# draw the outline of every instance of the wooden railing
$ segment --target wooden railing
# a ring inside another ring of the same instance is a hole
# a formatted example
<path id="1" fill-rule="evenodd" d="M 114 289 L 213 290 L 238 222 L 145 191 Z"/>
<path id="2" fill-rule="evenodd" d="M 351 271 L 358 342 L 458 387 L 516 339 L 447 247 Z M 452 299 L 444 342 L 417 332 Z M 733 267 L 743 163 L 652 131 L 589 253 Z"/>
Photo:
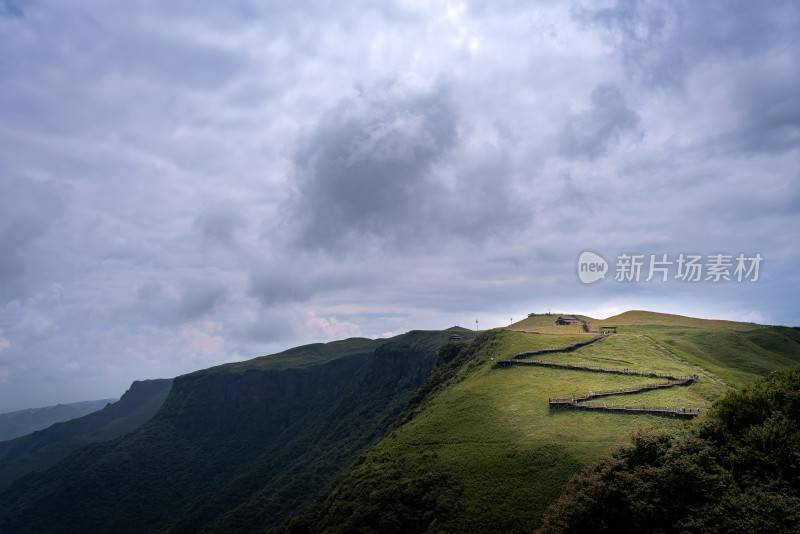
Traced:
<path id="1" fill-rule="evenodd" d="M 626 406 L 618 406 L 613 402 L 610 407 L 607 402 L 601 403 L 589 403 L 589 399 L 618 395 L 631 395 L 647 391 L 678 386 L 687 386 L 698 380 L 698 376 L 679 376 L 656 371 L 621 368 L 610 368 L 566 362 L 559 362 L 534 359 L 521 359 L 536 355 L 569 352 L 605 338 L 610 334 L 602 334 L 591 339 L 556 348 L 547 348 L 517 353 L 510 358 L 497 361 L 495 365 L 499 367 L 510 367 L 514 365 L 530 365 L 593 372 L 642 376 L 667 379 L 666 383 L 651 384 L 633 387 L 602 391 L 590 391 L 586 394 L 576 396 L 548 398 L 550 409 L 564 409 L 562 408 L 632 413 L 644 413 L 684 418 L 692 418 L 700 415 L 700 409 L 683 407 L 679 408 L 670 407 Z"/>

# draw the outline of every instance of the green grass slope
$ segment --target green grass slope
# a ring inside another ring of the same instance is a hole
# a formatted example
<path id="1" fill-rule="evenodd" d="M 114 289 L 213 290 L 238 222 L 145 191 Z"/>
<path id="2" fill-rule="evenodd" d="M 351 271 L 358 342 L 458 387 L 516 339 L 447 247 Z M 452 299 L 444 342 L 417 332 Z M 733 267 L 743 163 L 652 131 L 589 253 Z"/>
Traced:
<path id="1" fill-rule="evenodd" d="M 250 360 L 222 365 L 203 370 L 198 372 L 206 375 L 218 372 L 228 373 L 261 370 L 269 370 L 300 369 L 326 363 L 332 360 L 353 355 L 368 353 L 385 342 L 385 339 L 349 338 L 348 339 L 324 343 L 316 343 L 292 348 L 277 354 L 258 357 Z"/>
<path id="2" fill-rule="evenodd" d="M 383 532 L 529 532 L 537 527 L 540 515 L 560 494 L 572 476 L 620 443 L 628 442 L 634 429 L 641 426 L 680 427 L 685 424 L 680 420 L 653 415 L 566 410 L 550 411 L 547 398 L 652 384 L 660 379 L 531 366 L 497 368 L 492 360 L 504 359 L 523 351 L 565 345 L 586 336 L 493 330 L 456 349 L 443 347 L 434 372 L 384 438 L 365 452 L 343 479 L 311 507 L 277 530 L 283 532 L 342 532 L 377 529 Z M 707 408 L 729 389 L 772 370 L 797 363 L 799 345 L 795 330 L 752 326 L 749 330 L 732 330 L 715 322 L 652 316 L 656 326 L 637 324 L 621 329 L 619 333 L 569 353 L 547 354 L 544 359 L 608 367 L 659 371 L 679 375 L 698 375 L 698 381 L 689 386 L 657 390 L 632 396 L 622 395 L 607 397 L 608 404 Z M 692 344 L 669 343 L 678 331 L 692 333 Z"/>
<path id="3" fill-rule="evenodd" d="M 760 327 L 754 323 L 739 322 L 724 320 L 704 319 L 640 310 L 632 310 L 601 320 L 590 320 L 591 326 L 610 325 L 619 325 L 675 326 L 692 327 L 708 329 L 714 329 L 721 328 L 739 330 L 750 330 Z"/>
<path id="4" fill-rule="evenodd" d="M 732 387 L 742 387 L 771 372 L 800 363 L 800 329 L 780 326 L 766 326 L 752 323 L 694 318 L 648 311 L 633 310 L 599 321 L 591 321 L 590 328 L 597 328 L 602 325 L 620 326 L 620 332 L 634 332 L 642 334 L 671 352 L 711 372 Z"/>
<path id="5" fill-rule="evenodd" d="M 568 485 L 563 494 L 544 514 L 540 534 L 563 534 L 575 532 L 620 533 L 660 532 L 667 533 L 703 532 L 709 534 L 739 532 L 772 534 L 800 532 L 800 464 L 797 460 L 800 447 L 800 365 L 772 373 L 740 391 L 731 390 L 715 403 L 705 419 L 679 430 L 643 429 L 637 432 L 631 445 L 619 448 L 576 476 Z"/>

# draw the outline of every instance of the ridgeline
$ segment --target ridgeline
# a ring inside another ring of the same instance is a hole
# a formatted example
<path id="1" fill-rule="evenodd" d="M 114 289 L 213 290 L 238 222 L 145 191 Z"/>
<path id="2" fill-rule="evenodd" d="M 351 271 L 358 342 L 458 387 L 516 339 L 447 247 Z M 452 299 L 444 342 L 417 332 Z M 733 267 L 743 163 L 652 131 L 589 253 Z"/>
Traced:
<path id="1" fill-rule="evenodd" d="M 373 532 L 523 532 L 584 523 L 586 516 L 575 515 L 576 524 L 547 509 L 573 487 L 571 479 L 620 446 L 654 443 L 644 435 L 684 435 L 686 425 L 710 425 L 719 405 L 750 408 L 733 394 L 772 372 L 800 364 L 800 329 L 714 321 L 646 312 L 630 312 L 601 321 L 584 316 L 570 316 L 580 324 L 553 326 L 553 317 L 533 316 L 511 326 L 479 333 L 458 329 L 463 341 L 448 343 L 453 331 L 413 332 L 387 340 L 355 339 L 300 347 L 275 355 L 209 369 L 176 378 L 166 401 L 151 420 L 127 435 L 79 449 L 46 470 L 22 477 L 0 495 L 0 530 L 4 533 L 37 532 Z M 635 398 L 637 405 L 701 411 L 693 422 L 648 412 L 590 408 L 589 400 L 599 397 L 613 409 Z M 794 428 L 793 404 L 780 413 L 756 408 L 770 416 L 770 433 Z M 618 333 L 594 339 L 587 331 L 605 326 L 613 326 Z M 792 486 L 780 494 L 787 504 L 798 496 Z M 745 496 L 750 475 L 744 473 L 736 482 Z M 785 508 L 781 525 L 791 525 L 790 508 Z M 570 409 L 551 409 L 553 398 Z M 728 418 L 735 419 L 738 410 L 728 410 Z M 602 490 L 592 497 L 602 504 Z"/>
<path id="2" fill-rule="evenodd" d="M 176 378 L 165 402 L 150 421 L 123 437 L 82 448 L 48 469 L 19 479 L 0 495 L 0 533 L 42 533 L 107 532 L 111 533 L 252 531 L 265 529 L 285 519 L 325 489 L 369 445 L 386 430 L 430 373 L 439 347 L 447 342 L 453 330 L 428 332 L 414 331 L 394 338 L 373 340 L 360 338 L 301 347 L 279 354 L 212 368 Z M 462 337 L 469 340 L 475 333 L 458 329 Z"/>

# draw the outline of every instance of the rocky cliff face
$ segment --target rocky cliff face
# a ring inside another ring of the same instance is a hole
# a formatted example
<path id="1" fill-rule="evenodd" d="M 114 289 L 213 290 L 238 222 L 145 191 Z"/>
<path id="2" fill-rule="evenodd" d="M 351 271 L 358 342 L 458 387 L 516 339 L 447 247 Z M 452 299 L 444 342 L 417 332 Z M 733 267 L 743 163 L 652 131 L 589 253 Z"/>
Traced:
<path id="1" fill-rule="evenodd" d="M 312 411 L 329 406 L 342 395 L 359 370 L 372 356 L 372 351 L 337 359 L 325 364 L 302 369 L 268 370 L 251 370 L 233 373 L 197 373 L 176 378 L 172 391 L 160 416 L 171 419 L 175 428 L 188 435 L 229 434 L 250 432 L 276 434 L 288 428 Z"/>
<path id="2" fill-rule="evenodd" d="M 47 428 L 55 423 L 68 421 L 102 409 L 109 403 L 114 403 L 118 399 L 107 399 L 103 400 L 89 401 L 23 410 L 0 414 L 0 442 L 13 439 L 40 430 Z"/>
<path id="3" fill-rule="evenodd" d="M 297 348 L 285 353 L 217 367 L 176 378 L 167 400 L 153 419 L 125 437 L 78 451 L 46 472 L 24 478 L 0 496 L 0 530 L 4 532 L 200 532 L 257 530 L 275 525 L 315 498 L 333 479 L 353 462 L 360 452 L 382 434 L 431 370 L 440 344 L 447 342 L 450 332 L 412 332 L 387 340 L 354 340 Z"/>
<path id="4" fill-rule="evenodd" d="M 160 398 L 162 403 L 171 387 L 173 379 L 152 379 L 150 380 L 137 380 L 133 382 L 128 390 L 123 395 L 118 402 L 113 404 L 117 405 L 115 409 L 125 409 L 129 411 L 135 407 L 147 403 L 153 402 L 154 398 Z"/>
<path id="5" fill-rule="evenodd" d="M 134 430 L 151 418 L 162 405 L 172 385 L 172 379 L 158 379 L 133 382 L 130 388 L 117 402 L 109 404 L 100 410 L 72 420 L 55 424 L 45 429 L 8 441 L 0 442 L 0 492 L 16 480 L 29 473 L 46 469 L 79 448 L 90 443 L 101 442 L 116 438 Z"/>

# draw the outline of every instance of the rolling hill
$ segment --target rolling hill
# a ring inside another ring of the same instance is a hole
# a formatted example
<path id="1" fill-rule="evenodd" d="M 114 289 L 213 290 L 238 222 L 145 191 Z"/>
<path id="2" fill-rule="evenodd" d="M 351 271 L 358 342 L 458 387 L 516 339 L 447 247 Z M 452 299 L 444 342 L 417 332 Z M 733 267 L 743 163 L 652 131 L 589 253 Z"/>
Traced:
<path id="1" fill-rule="evenodd" d="M 603 336 L 572 330 L 535 330 L 545 318 L 528 318 L 508 328 L 477 333 L 459 329 L 466 341 L 447 344 L 451 331 L 410 333 L 387 340 L 350 339 L 330 344 L 301 347 L 280 354 L 221 366 L 176 378 L 167 400 L 152 420 L 126 436 L 80 449 L 44 472 L 27 475 L 0 494 L 0 529 L 4 532 L 374 532 L 530 532 L 539 527 L 543 512 L 563 494 L 573 477 L 618 447 L 629 443 L 640 427 L 681 433 L 698 410 L 703 423 L 715 402 L 771 373 L 800 364 L 800 329 L 697 319 L 635 310 L 601 321 L 578 315 L 593 328 L 613 323 L 618 333 Z M 551 403 L 554 398 L 570 399 L 570 403 Z"/>
<path id="2" fill-rule="evenodd" d="M 530 532 L 538 527 L 541 513 L 560 495 L 573 476 L 616 447 L 629 442 L 632 432 L 639 427 L 680 428 L 687 424 L 680 419 L 633 411 L 625 413 L 602 410 L 550 410 L 549 398 L 655 385 L 664 379 L 532 365 L 497 366 L 497 360 L 543 348 L 558 347 L 585 340 L 586 336 L 496 330 L 487 332 L 449 357 L 442 354 L 433 374 L 384 438 L 364 453 L 344 478 L 311 506 L 275 532 L 343 532 L 376 527 L 383 532 Z M 575 350 L 534 356 L 553 362 L 611 369 L 652 371 L 698 378 L 691 386 L 654 389 L 635 395 L 612 395 L 604 398 L 607 405 L 658 406 L 699 408 L 703 413 L 729 389 L 743 386 L 774 370 L 800 364 L 799 330 L 751 325 L 733 331 L 728 323 L 648 314 L 653 326 L 642 324 L 639 312 L 613 318 L 620 332 Z"/>

